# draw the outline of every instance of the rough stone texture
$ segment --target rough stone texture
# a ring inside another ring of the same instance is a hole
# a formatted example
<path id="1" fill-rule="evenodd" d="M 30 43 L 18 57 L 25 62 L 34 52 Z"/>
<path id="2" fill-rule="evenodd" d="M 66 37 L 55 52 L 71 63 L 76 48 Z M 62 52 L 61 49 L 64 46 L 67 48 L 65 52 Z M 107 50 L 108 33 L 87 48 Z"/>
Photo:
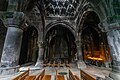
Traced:
<path id="1" fill-rule="evenodd" d="M 80 3 L 81 3 L 78 9 L 78 13 L 81 13 L 77 15 L 82 15 L 84 13 L 88 10 L 90 9 L 93 10 L 91 9 L 95 10 L 96 14 L 97 12 L 100 18 L 101 22 L 105 20 L 103 19 L 108 19 L 107 23 L 108 22 L 110 23 L 115 21 L 116 23 L 116 17 L 119 17 L 119 8 L 118 10 L 119 4 L 119 0 L 104 0 L 106 1 L 102 0 L 92 0 L 88 1 L 90 0 L 84 0 L 86 1 L 81 0 Z M 113 57 L 113 66 L 114 64 L 113 69 L 115 71 L 119 71 L 119 67 L 117 66 L 120 66 L 120 56 L 119 52 L 120 54 L 119 46 L 120 48 L 119 43 L 120 45 L 119 40 L 119 36 L 117 35 L 115 35 L 120 33 L 118 32 L 115 31 L 115 32 L 108 32 L 108 39 L 111 51 L 111 53 Z M 6 8 L 3 10 L 6 10 L 7 7 L 5 7 L 6 5 L 5 6 L 6 1 L 9 1 L 8 8 L 7 10 L 12 11 L 16 11 L 17 7 L 18 7 L 20 6 L 17 6 L 18 4 L 18 0 L 1 0 L 0 4 L 4 4 L 0 7 L 1 9 L 0 10 L 4 8 Z M 20 7 L 19 12 L 22 9 L 26 9 L 27 6 L 23 7 L 25 5 L 28 5 L 26 4 L 31 3 L 31 5 L 27 8 L 32 9 L 30 6 L 33 6 L 33 2 L 32 4 L 33 1 L 35 4 L 34 0 L 23 0 L 19 2 L 23 5 L 23 6 L 21 6 Z M 17 24 L 16 25 L 17 21 L 19 25 L 19 23 L 16 19 L 17 17 L 19 21 L 21 18 L 17 16 L 19 15 L 18 13 L 16 17 L 15 15 L 13 20 L 12 19 L 13 18 L 9 18 L 10 20 L 7 21 L 10 21 L 11 19 L 14 22 L 9 22 L 13 25 L 15 21 L 16 26 Z M 9 48 L 4 51 L 8 52 L 7 51 L 11 53 L 12 53 L 12 50 L 14 53 L 14 48 Z M 40 53 L 44 51 L 40 48 L 39 53 L 39 54 L 43 55 Z M 15 49 L 16 51 L 16 47 L 15 45 Z M 39 62 L 39 58 L 40 58 L 39 56 L 38 60 Z M 37 21 L 39 20 L 34 19 Z M 28 11 L 23 11 L 26 12 Z M 9 57 L 8 54 L 7 56 Z M 40 12 L 42 12 L 41 10 Z M 79 29 L 78 27 L 77 29 Z M 116 33 L 114 34 L 112 33 Z M 112 16 L 114 17 L 111 17 Z M 79 19 L 78 20 L 79 22 Z M 79 28 L 79 25 L 78 26 Z"/>
<path id="2" fill-rule="evenodd" d="M 120 66 L 120 64 L 117 63 L 120 61 L 120 31 L 118 30 L 113 30 L 107 33 L 108 42 L 110 50 L 111 56 L 112 54 L 113 64 L 116 65 Z"/>
<path id="3" fill-rule="evenodd" d="M 81 48 L 80 46 L 77 46 L 77 50 L 78 56 L 78 61 L 81 62 L 83 61 L 82 57 L 82 53 Z"/>
<path id="4" fill-rule="evenodd" d="M 105 80 L 114 80 L 112 78 L 105 76 Z"/>
<path id="5" fill-rule="evenodd" d="M 82 53 L 81 44 L 82 46 L 81 41 L 81 33 L 78 33 L 76 39 L 77 51 L 78 56 L 77 54 L 78 62 L 83 62 L 82 55 Z"/>
<path id="6" fill-rule="evenodd" d="M 77 60 L 78 69 L 85 68 L 86 68 L 86 65 L 83 60 L 82 55 L 82 53 L 81 44 L 82 46 L 81 41 L 81 33 L 78 33 L 77 35 L 77 39 L 76 43 L 77 47 L 77 54 L 78 62 Z"/>
<path id="7" fill-rule="evenodd" d="M 8 6 L 7 0 L 1 0 L 0 3 L 0 11 L 6 11 L 7 9 L 7 4 Z M 4 6 L 3 4 L 4 2 Z"/>
<path id="8" fill-rule="evenodd" d="M 112 30 L 111 32 L 110 30 L 107 34 L 108 42 L 110 50 L 110 52 L 112 56 L 112 68 L 113 72 L 110 73 L 110 77 L 114 79 L 115 80 L 120 80 L 120 76 L 119 78 L 120 74 L 120 30 Z M 118 77 L 118 75 L 119 75 L 119 76 Z"/>
<path id="9" fill-rule="evenodd" d="M 120 80 L 120 73 L 112 72 L 111 72 L 109 76 L 114 80 Z"/>
<path id="10" fill-rule="evenodd" d="M 14 27 L 17 27 L 22 29 L 23 27 L 27 27 L 25 26 L 21 26 L 24 24 L 25 20 L 25 14 L 22 12 L 16 12 L 12 13 L 9 13 L 5 16 L 9 17 L 3 20 L 4 21 L 4 25 L 7 27 L 13 27 L 13 25 L 16 25 Z"/>
<path id="11" fill-rule="evenodd" d="M 0 71 L 0 75 L 10 75 L 15 73 L 19 71 L 19 67 L 21 66 L 16 66 L 14 67 L 8 67 L 2 68 L 1 66 Z"/>
<path id="12" fill-rule="evenodd" d="M 1 61 L 1 57 L 4 44 L 6 33 L 7 32 L 7 28 L 5 28 L 1 23 L 0 26 L 1 24 L 0 29 L 0 59 Z"/>
<path id="13" fill-rule="evenodd" d="M 22 35 L 23 31 L 21 29 L 13 27 L 9 27 L 7 33 L 5 41 L 2 55 L 1 59 L 1 63 L 2 67 L 8 67 L 17 66 L 19 61 L 20 48 L 21 48 Z"/>
<path id="14" fill-rule="evenodd" d="M 42 67 L 43 59 L 43 51 L 44 51 L 42 46 L 43 44 L 44 43 L 40 42 L 38 43 L 39 49 L 39 51 L 37 61 L 35 66 Z"/>

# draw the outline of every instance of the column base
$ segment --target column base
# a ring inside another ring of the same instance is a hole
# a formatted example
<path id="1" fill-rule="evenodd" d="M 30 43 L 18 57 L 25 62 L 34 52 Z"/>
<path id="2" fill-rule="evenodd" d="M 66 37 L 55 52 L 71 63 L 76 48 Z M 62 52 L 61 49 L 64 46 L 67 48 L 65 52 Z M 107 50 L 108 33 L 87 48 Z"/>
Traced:
<path id="1" fill-rule="evenodd" d="M 85 68 L 86 68 L 86 64 L 82 61 L 78 61 L 77 63 L 78 69 Z"/>
<path id="2" fill-rule="evenodd" d="M 105 76 L 105 80 L 113 80 L 113 79 L 107 76 Z"/>
<path id="3" fill-rule="evenodd" d="M 110 62 L 104 62 L 104 66 L 107 68 L 111 67 L 110 66 Z"/>
<path id="4" fill-rule="evenodd" d="M 36 62 L 35 66 L 38 67 L 43 68 L 43 64 L 42 66 L 43 63 L 39 61 L 37 62 Z"/>
<path id="5" fill-rule="evenodd" d="M 17 73 L 19 70 L 20 66 L 16 66 L 14 67 L 0 67 L 0 75 L 11 75 Z"/>
<path id="6" fill-rule="evenodd" d="M 109 77 L 113 79 L 114 80 L 120 80 L 120 73 L 115 72 L 111 72 L 109 75 Z"/>

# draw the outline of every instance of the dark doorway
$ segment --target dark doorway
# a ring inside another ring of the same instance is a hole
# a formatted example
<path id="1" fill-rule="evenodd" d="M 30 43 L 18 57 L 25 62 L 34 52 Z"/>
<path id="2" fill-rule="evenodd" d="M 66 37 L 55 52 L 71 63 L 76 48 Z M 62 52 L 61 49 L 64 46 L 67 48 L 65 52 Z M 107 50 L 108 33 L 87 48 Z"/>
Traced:
<path id="1" fill-rule="evenodd" d="M 24 31 L 23 36 L 22 44 L 20 56 L 19 64 L 22 64 L 30 62 L 34 62 L 34 64 L 37 60 L 38 54 L 38 47 L 37 43 L 38 39 L 38 33 L 36 28 L 32 27 L 30 27 L 30 29 L 29 27 L 27 31 Z"/>

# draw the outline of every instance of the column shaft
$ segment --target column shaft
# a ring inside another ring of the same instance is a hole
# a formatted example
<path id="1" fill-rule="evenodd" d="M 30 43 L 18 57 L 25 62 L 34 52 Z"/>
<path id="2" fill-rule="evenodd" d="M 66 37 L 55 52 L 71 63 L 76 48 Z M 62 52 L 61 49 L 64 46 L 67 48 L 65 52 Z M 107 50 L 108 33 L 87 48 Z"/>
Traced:
<path id="1" fill-rule="evenodd" d="M 110 73 L 110 77 L 114 79 L 115 80 L 120 80 L 120 30 L 113 30 L 108 32 L 107 33 L 107 37 L 110 50 L 110 53 L 112 57 L 112 72 Z"/>
<path id="2" fill-rule="evenodd" d="M 77 39 L 76 43 L 77 49 L 78 58 L 78 62 L 83 62 L 83 60 L 82 56 L 83 58 L 82 54 L 81 43 L 81 33 L 78 33 L 77 35 Z"/>
<path id="3" fill-rule="evenodd" d="M 76 44 L 77 46 L 78 59 L 77 66 L 78 64 L 78 69 L 82 68 L 86 68 L 86 66 L 83 61 L 82 51 L 81 44 L 81 33 L 78 33 L 77 38 Z"/>
<path id="4" fill-rule="evenodd" d="M 81 45 L 77 46 L 78 57 L 78 61 L 81 62 L 83 61 L 82 55 L 81 46 L 79 46 Z"/>
<path id="5" fill-rule="evenodd" d="M 13 27 L 8 27 L 7 33 L 5 41 L 2 55 L 1 60 L 1 65 L 6 67 L 10 67 L 17 66 L 19 61 L 20 49 L 21 48 L 22 36 L 23 31 L 21 29 Z"/>
<path id="6" fill-rule="evenodd" d="M 41 42 L 39 44 L 38 42 L 39 51 L 37 61 L 35 66 L 42 67 L 43 59 L 43 52 L 44 50 L 42 45 L 44 44 Z"/>

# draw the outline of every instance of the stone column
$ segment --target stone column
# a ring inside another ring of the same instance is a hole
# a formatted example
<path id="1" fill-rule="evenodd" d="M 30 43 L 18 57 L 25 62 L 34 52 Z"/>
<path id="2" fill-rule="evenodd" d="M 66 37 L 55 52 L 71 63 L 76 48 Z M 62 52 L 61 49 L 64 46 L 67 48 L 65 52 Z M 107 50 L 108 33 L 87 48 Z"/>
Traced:
<path id="1" fill-rule="evenodd" d="M 86 66 L 84 63 L 82 54 L 81 43 L 81 33 L 78 33 L 77 36 L 76 44 L 77 48 L 77 52 L 78 56 L 77 54 L 78 61 L 77 62 L 78 68 L 85 68 Z"/>
<path id="2" fill-rule="evenodd" d="M 1 65 L 6 67 L 10 67 L 17 66 L 19 61 L 20 47 L 21 49 L 22 35 L 23 31 L 21 29 L 17 28 L 16 29 L 13 25 L 13 27 L 8 27 L 7 33 L 4 45 L 2 56 L 1 61 Z"/>
<path id="3" fill-rule="evenodd" d="M 38 43 L 39 50 L 38 57 L 38 58 L 35 66 L 40 67 L 42 68 L 43 58 L 43 53 L 44 49 L 43 46 L 43 42 L 41 41 L 39 42 Z"/>
<path id="4" fill-rule="evenodd" d="M 120 30 L 112 30 L 107 32 L 107 37 L 110 50 L 110 52 L 112 56 L 112 72 L 110 73 L 110 77 L 115 80 L 120 80 Z"/>
<path id="5" fill-rule="evenodd" d="M 79 41 L 80 40 L 76 41 L 77 46 L 76 44 L 77 48 L 77 56 L 78 62 L 83 62 L 82 54 L 81 47 L 81 42 Z"/>
<path id="6" fill-rule="evenodd" d="M 4 23 L 7 28 L 8 26 L 8 28 L 5 40 L 3 51 L 1 59 L 1 67 L 3 68 L 0 68 L 0 73 L 3 74 L 3 73 L 7 74 L 11 74 L 15 72 L 16 66 L 18 66 L 19 60 L 20 51 L 22 39 L 22 35 L 23 31 L 20 26 L 21 26 L 21 21 L 22 23 L 24 14 L 21 12 L 17 12 L 19 13 L 15 13 L 10 16 L 14 16 L 11 18 L 9 18 L 5 19 Z"/>
<path id="7" fill-rule="evenodd" d="M 76 44 L 77 48 L 77 52 L 78 56 L 77 54 L 78 62 L 82 62 L 83 60 L 82 56 L 82 52 L 81 49 L 82 51 L 81 46 L 81 33 L 78 33 L 77 36 Z"/>
<path id="8" fill-rule="evenodd" d="M 44 53 L 43 42 L 44 39 L 43 34 L 43 29 L 42 22 L 36 23 L 38 25 L 36 25 L 38 28 L 38 42 L 37 42 L 39 50 L 38 52 L 38 56 L 37 61 L 35 65 L 37 67 L 38 67 L 42 68 L 43 58 L 43 51 Z"/>

